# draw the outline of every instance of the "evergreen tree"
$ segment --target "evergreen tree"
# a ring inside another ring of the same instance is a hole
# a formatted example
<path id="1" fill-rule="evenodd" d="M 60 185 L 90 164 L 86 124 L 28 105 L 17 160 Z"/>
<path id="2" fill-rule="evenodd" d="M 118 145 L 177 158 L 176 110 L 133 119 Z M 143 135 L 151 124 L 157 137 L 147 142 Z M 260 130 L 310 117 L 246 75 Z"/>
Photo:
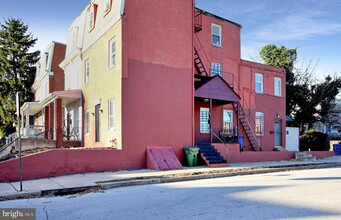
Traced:
<path id="1" fill-rule="evenodd" d="M 16 92 L 20 92 L 20 96 L 21 104 L 27 101 L 33 100 L 33 93 L 31 89 L 35 76 L 35 65 L 39 58 L 39 51 L 30 52 L 29 50 L 35 45 L 37 38 L 33 38 L 32 33 L 27 33 L 29 27 L 23 23 L 21 19 L 10 18 L 4 21 L 4 24 L 0 23 L 0 136 L 5 136 L 15 131 L 15 127 L 12 125 L 16 124 L 16 100 L 15 96 Z"/>

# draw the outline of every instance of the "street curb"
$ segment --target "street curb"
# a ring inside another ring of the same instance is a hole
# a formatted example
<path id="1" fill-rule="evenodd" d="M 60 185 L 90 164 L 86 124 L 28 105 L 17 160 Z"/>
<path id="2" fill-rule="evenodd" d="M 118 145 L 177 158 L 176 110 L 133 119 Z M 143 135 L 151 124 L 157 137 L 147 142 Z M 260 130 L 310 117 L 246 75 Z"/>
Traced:
<path id="1" fill-rule="evenodd" d="M 179 174 L 166 175 L 160 176 L 156 176 L 142 177 L 108 181 L 98 182 L 96 183 L 104 190 L 114 188 L 132 186 L 152 184 L 167 183 L 183 181 L 189 181 L 194 180 L 227 177 L 245 175 L 250 175 L 268 173 L 299 170 L 315 169 L 319 169 L 335 167 L 341 167 L 341 163 L 325 163 L 321 164 L 315 163 L 317 164 L 307 164 L 291 165 L 283 167 L 284 166 L 255 167 L 257 168 L 244 168 L 227 170 L 211 171 L 198 172 Z"/>
<path id="2" fill-rule="evenodd" d="M 39 189 L 38 191 L 24 192 L 19 192 L 12 194 L 1 196 L 0 197 L 0 201 L 11 200 L 18 199 L 35 198 L 39 197 L 41 196 L 41 192 Z"/>
<path id="3" fill-rule="evenodd" d="M 62 196 L 88 192 L 89 191 L 105 190 L 115 188 L 133 186 L 153 184 L 171 183 L 174 182 L 195 180 L 216 178 L 258 174 L 280 172 L 299 170 L 318 169 L 337 167 L 341 167 L 341 163 L 316 163 L 312 164 L 301 164 L 282 166 L 253 167 L 229 169 L 225 170 L 218 170 L 194 172 L 156 176 L 152 176 L 131 178 L 107 181 L 102 181 L 96 182 L 98 185 L 93 185 L 78 187 L 42 190 L 29 192 L 20 192 L 9 195 L 0 196 L 0 201 L 19 199 L 36 198 L 46 196 Z"/>

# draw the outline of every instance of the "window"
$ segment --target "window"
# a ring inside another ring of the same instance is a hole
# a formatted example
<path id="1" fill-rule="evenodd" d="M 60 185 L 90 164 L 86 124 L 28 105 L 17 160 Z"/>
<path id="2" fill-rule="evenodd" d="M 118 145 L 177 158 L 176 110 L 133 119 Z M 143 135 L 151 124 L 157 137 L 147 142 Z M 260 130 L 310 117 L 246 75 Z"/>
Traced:
<path id="1" fill-rule="evenodd" d="M 275 77 L 274 80 L 274 95 L 277 96 L 282 96 L 282 83 L 281 78 L 277 77 Z"/>
<path id="2" fill-rule="evenodd" d="M 103 7 L 104 11 L 104 16 L 105 16 L 110 12 L 112 4 L 112 0 L 105 0 L 104 3 Z"/>
<path id="3" fill-rule="evenodd" d="M 231 110 L 223 110 L 223 130 L 226 131 L 231 132 L 231 131 L 233 127 L 233 114 Z"/>
<path id="4" fill-rule="evenodd" d="M 49 55 L 46 51 L 45 54 L 45 69 L 48 70 L 49 69 L 48 66 Z"/>
<path id="5" fill-rule="evenodd" d="M 90 67 L 90 62 L 88 58 L 85 62 L 85 70 L 84 79 L 84 83 L 88 83 L 89 81 Z"/>
<path id="6" fill-rule="evenodd" d="M 209 120 L 209 108 L 200 108 L 200 133 L 209 133 L 210 129 Z"/>
<path id="7" fill-rule="evenodd" d="M 222 30 L 220 25 L 212 24 L 211 28 L 212 32 L 212 45 L 217 46 L 222 46 L 221 43 L 222 32 L 220 31 Z"/>
<path id="8" fill-rule="evenodd" d="M 264 134 L 264 114 L 261 112 L 256 112 L 255 117 L 256 115 L 255 119 L 256 117 L 255 124 L 255 131 L 256 135 L 263 136 Z"/>
<path id="9" fill-rule="evenodd" d="M 255 92 L 258 93 L 263 93 L 263 74 L 257 73 L 256 72 L 255 79 Z"/>
<path id="10" fill-rule="evenodd" d="M 109 130 L 111 130 L 115 129 L 115 116 L 116 104 L 114 99 L 110 100 L 109 99 L 108 106 L 108 115 L 109 113 L 108 118 Z"/>
<path id="11" fill-rule="evenodd" d="M 90 133 L 89 126 L 89 122 L 90 118 L 89 111 L 87 110 L 85 110 L 85 123 L 84 121 L 85 125 L 85 134 L 89 134 Z"/>
<path id="12" fill-rule="evenodd" d="M 93 30 L 95 26 L 96 18 L 97 6 L 96 4 L 92 4 L 89 10 L 90 10 L 89 13 L 89 31 Z"/>
<path id="13" fill-rule="evenodd" d="M 211 66 L 211 75 L 213 76 L 217 75 L 221 75 L 222 70 L 221 65 L 220 63 L 212 63 Z"/>
<path id="14" fill-rule="evenodd" d="M 89 18 L 90 16 L 89 21 L 90 29 L 91 31 L 94 27 L 94 11 L 93 10 L 91 11 L 90 12 Z"/>
<path id="15" fill-rule="evenodd" d="M 109 45 L 109 68 L 114 67 L 116 64 L 116 43 L 115 38 L 114 38 L 110 40 Z"/>

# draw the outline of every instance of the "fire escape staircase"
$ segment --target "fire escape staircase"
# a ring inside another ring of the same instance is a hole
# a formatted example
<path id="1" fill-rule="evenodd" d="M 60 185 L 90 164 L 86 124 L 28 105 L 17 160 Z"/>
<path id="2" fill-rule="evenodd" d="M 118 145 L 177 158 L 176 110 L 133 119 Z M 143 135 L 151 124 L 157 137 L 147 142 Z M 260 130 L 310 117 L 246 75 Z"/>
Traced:
<path id="1" fill-rule="evenodd" d="M 239 115 L 239 119 L 243 129 L 245 132 L 246 136 L 250 143 L 251 147 L 253 150 L 254 151 L 262 151 L 262 149 L 258 140 L 253 130 L 252 129 L 246 114 L 243 108 L 240 104 L 241 103 L 234 103 L 233 105 L 234 109 Z"/>
<path id="2" fill-rule="evenodd" d="M 208 76 L 208 74 L 200 57 L 198 52 L 195 47 L 194 50 L 194 62 L 197 73 L 202 76 Z"/>

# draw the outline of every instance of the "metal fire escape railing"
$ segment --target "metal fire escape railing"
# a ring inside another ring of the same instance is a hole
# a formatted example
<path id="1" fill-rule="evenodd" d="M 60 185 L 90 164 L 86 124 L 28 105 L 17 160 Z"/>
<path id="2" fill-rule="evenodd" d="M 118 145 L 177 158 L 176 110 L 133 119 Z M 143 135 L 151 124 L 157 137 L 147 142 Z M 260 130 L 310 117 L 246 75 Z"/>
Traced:
<path id="1" fill-rule="evenodd" d="M 195 47 L 194 50 L 194 61 L 195 67 L 196 69 L 198 74 L 204 76 L 209 76 L 208 72 L 207 72 L 201 59 Z"/>
<path id="2" fill-rule="evenodd" d="M 260 151 L 262 150 L 259 142 L 252 128 L 248 119 L 248 114 L 247 116 L 241 104 L 239 103 L 235 103 L 233 104 L 234 110 L 238 113 L 238 117 L 241 124 L 249 141 L 251 146 L 254 151 Z"/>
<path id="3" fill-rule="evenodd" d="M 195 10 L 194 13 L 194 30 L 195 34 L 196 32 L 200 32 L 202 29 L 202 12 L 197 10 Z"/>

